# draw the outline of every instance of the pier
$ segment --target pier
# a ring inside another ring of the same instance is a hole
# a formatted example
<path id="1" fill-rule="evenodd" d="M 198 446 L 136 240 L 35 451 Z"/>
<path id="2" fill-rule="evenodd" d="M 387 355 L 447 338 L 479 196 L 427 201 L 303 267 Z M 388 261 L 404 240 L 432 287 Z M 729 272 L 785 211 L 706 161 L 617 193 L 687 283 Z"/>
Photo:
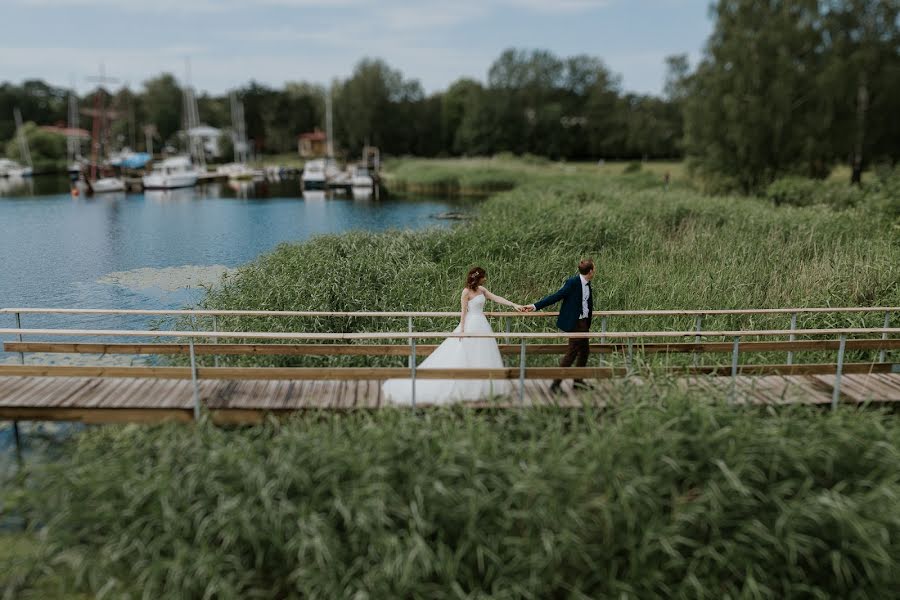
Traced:
<path id="1" fill-rule="evenodd" d="M 836 407 L 841 404 L 900 402 L 900 366 L 891 356 L 900 348 L 899 329 L 888 327 L 897 307 L 856 307 L 741 310 L 671 311 L 602 311 L 595 314 L 602 330 L 582 334 L 510 331 L 513 319 L 546 319 L 555 313 L 485 313 L 506 329 L 489 335 L 415 331 L 414 319 L 457 316 L 440 312 L 193 311 L 70 309 L 0 309 L 14 318 L 18 327 L 0 329 L 0 334 L 18 338 L 3 345 L 6 352 L 19 353 L 19 365 L 0 365 L 0 420 L 68 420 L 88 423 L 190 421 L 204 414 L 221 423 L 257 423 L 268 415 L 284 415 L 303 410 L 373 410 L 390 406 L 380 390 L 385 379 L 465 379 L 509 380 L 513 388 L 511 395 L 463 403 L 472 409 L 604 405 L 611 393 L 625 382 L 635 385 L 675 385 L 685 390 L 699 390 L 735 403 L 768 404 L 803 403 Z M 364 333 L 217 331 L 215 319 L 238 316 L 345 318 L 363 319 L 407 318 L 409 331 Z M 199 329 L 178 331 L 106 329 L 41 329 L 21 327 L 22 318 L 35 313 L 190 317 Z M 494 337 L 509 364 L 503 369 L 420 369 L 417 362 L 436 348 L 435 341 L 452 337 Z M 337 356 L 392 356 L 406 358 L 406 367 L 221 367 L 217 357 L 244 355 Z M 62 366 L 28 363 L 30 353 L 183 356 L 191 366 Z M 528 366 L 529 357 L 564 354 L 566 337 L 587 337 L 602 366 L 594 367 Z M 702 318 L 714 315 L 762 315 L 783 315 L 792 325 L 783 329 L 702 330 Z M 796 328 L 798 314 L 883 313 L 884 327 Z M 693 330 L 608 331 L 609 321 L 651 315 L 696 318 Z M 586 378 L 596 386 L 589 392 L 575 392 L 566 384 L 562 395 L 551 394 L 548 386 L 553 378 Z M 693 360 L 646 369 L 636 366 L 640 356 L 691 356 Z M 833 362 L 800 363 L 795 353 L 806 351 L 824 352 L 835 357 Z M 743 357 L 762 352 L 784 356 L 784 362 L 742 362 Z M 91 343 L 63 341 L 68 338 L 122 338 L 141 341 Z M 869 361 L 848 361 L 848 353 L 870 352 Z M 427 398 L 413 396 L 415 408 L 429 409 Z M 199 328 L 201 322 L 211 322 L 211 329 Z M 714 364 L 701 364 L 704 356 Z"/>

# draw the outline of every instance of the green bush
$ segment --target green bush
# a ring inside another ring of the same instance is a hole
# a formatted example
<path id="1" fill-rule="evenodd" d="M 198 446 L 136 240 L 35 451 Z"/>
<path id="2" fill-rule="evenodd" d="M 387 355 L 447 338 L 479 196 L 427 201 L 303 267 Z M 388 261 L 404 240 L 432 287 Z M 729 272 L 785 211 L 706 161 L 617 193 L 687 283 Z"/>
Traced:
<path id="1" fill-rule="evenodd" d="M 822 186 L 821 182 L 806 178 L 793 176 L 777 179 L 766 188 L 765 197 L 775 205 L 808 206 L 817 202 L 817 198 Z"/>
<path id="2" fill-rule="evenodd" d="M 623 170 L 623 173 L 627 174 L 640 172 L 642 169 L 642 164 L 639 162 L 632 162 L 627 164 Z"/>
<path id="3" fill-rule="evenodd" d="M 776 206 L 786 205 L 806 207 L 816 204 L 826 205 L 834 210 L 843 210 L 854 207 L 864 201 L 868 189 L 840 182 L 833 182 L 792 176 L 778 179 L 772 183 L 766 188 L 765 197 Z"/>

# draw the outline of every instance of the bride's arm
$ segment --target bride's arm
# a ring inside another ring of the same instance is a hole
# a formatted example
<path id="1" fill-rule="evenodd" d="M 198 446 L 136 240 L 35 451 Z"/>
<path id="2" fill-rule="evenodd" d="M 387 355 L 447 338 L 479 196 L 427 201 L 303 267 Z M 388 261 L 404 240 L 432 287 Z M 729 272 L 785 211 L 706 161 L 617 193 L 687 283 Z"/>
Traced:
<path id="1" fill-rule="evenodd" d="M 499 304 L 508 306 L 518 310 L 522 307 L 521 306 L 506 299 L 500 296 L 494 294 L 482 286 L 480 289 L 487 299 L 491 300 Z"/>
<path id="2" fill-rule="evenodd" d="M 465 333 L 465 323 L 467 311 L 468 301 L 467 294 L 467 290 L 463 289 L 461 296 L 461 312 L 460 329 L 461 333 Z"/>

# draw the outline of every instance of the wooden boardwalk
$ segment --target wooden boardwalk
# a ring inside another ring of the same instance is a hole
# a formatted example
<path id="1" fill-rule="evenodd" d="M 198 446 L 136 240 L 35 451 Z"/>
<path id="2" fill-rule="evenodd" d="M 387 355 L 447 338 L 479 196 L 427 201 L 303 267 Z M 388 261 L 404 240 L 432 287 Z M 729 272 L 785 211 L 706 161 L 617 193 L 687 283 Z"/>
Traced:
<path id="1" fill-rule="evenodd" d="M 193 419 L 193 383 L 184 379 L 79 377 L 0 376 L 0 419 L 21 420 L 64 420 L 90 423 L 188 421 Z M 252 423 L 261 421 L 267 414 L 282 414 L 307 410 L 372 410 L 389 406 L 381 392 L 381 380 L 199 380 L 200 399 L 214 420 L 223 423 Z M 680 388 L 706 391 L 716 398 L 729 395 L 734 381 L 736 402 L 784 404 L 789 403 L 831 404 L 835 375 L 769 376 L 712 377 L 702 376 L 684 377 L 674 381 Z M 518 401 L 518 382 L 512 382 L 515 391 L 510 397 L 491 401 L 469 402 L 465 405 L 477 408 L 495 407 L 552 406 L 578 407 L 587 402 L 601 406 L 610 395 L 627 398 L 627 386 L 655 385 L 654 381 L 637 377 L 597 380 L 593 391 L 576 393 L 566 383 L 562 395 L 551 395 L 548 380 L 526 380 L 524 402 Z M 900 401 L 900 374 L 874 373 L 870 374 L 844 374 L 841 379 L 841 403 Z"/>

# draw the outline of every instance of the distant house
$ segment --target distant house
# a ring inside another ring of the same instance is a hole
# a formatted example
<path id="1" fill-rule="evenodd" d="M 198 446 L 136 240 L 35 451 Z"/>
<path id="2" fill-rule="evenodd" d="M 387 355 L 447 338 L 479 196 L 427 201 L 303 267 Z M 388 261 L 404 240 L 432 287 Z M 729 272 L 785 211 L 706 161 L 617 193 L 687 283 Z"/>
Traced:
<path id="1" fill-rule="evenodd" d="M 189 136 L 192 140 L 197 139 L 201 141 L 207 157 L 210 158 L 216 158 L 220 156 L 220 152 L 219 139 L 223 134 L 220 129 L 206 125 L 200 125 L 200 126 L 192 128 L 187 132 Z"/>
<path id="2" fill-rule="evenodd" d="M 318 129 L 313 131 L 300 134 L 298 141 L 298 152 L 301 157 L 306 158 L 311 158 L 324 157 L 327 151 L 326 134 Z"/>

